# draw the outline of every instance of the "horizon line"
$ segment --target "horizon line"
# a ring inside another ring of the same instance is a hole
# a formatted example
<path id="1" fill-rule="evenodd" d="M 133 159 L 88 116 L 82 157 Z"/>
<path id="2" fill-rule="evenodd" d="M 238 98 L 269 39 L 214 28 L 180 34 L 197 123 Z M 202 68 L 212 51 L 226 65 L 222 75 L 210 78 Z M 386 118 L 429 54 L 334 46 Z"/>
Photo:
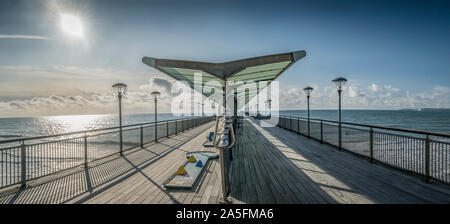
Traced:
<path id="1" fill-rule="evenodd" d="M 19 118 L 39 118 L 48 117 L 69 116 L 86 116 L 107 115 L 118 115 L 114 113 L 97 113 L 95 114 L 69 114 L 51 115 L 47 115 L 25 116 L 12 116 L 0 117 L 0 119 Z M 444 110 L 450 110 L 450 108 L 404 108 L 402 109 L 342 109 L 342 111 L 394 111 L 407 110 L 418 111 L 418 109 L 423 109 Z M 150 115 L 155 113 L 125 113 L 127 114 L 122 114 L 125 115 Z M 310 111 L 336 111 L 339 109 L 310 109 Z M 278 110 L 281 111 L 307 111 L 307 109 L 285 109 L 283 110 Z M 159 114 L 171 114 L 173 115 L 177 113 L 165 112 L 157 113 Z"/>

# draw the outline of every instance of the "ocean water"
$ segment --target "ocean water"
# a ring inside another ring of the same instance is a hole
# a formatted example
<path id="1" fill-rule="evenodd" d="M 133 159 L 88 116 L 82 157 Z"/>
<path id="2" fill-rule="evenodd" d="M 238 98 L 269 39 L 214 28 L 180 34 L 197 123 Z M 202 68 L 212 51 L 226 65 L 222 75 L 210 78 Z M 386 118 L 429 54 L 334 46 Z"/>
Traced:
<path id="1" fill-rule="evenodd" d="M 107 114 L 103 115 L 79 115 L 57 116 L 32 117 L 20 118 L 0 118 L 0 140 L 14 138 L 58 134 L 79 131 L 105 128 L 119 126 L 119 120 L 117 115 Z M 123 125 L 145 123 L 154 121 L 154 114 L 129 114 L 127 115 L 123 115 L 122 120 Z M 158 114 L 158 121 L 161 121 L 181 118 L 181 116 L 175 116 L 169 112 L 164 114 Z"/>
<path id="2" fill-rule="evenodd" d="M 450 111 L 414 111 L 392 110 L 342 110 L 342 121 L 381 126 L 403 128 L 408 129 L 429 131 L 450 134 Z M 330 120 L 338 120 L 338 110 L 311 110 L 310 113 L 311 118 L 316 118 Z M 307 117 L 307 110 L 290 110 L 288 111 L 280 111 L 280 115 L 291 116 L 296 116 Z"/>
<path id="3" fill-rule="evenodd" d="M 118 126 L 118 115 L 106 114 L 108 115 L 81 115 L 59 116 L 32 117 L 24 118 L 0 118 L 0 140 L 13 138 L 57 134 L 84 130 L 95 129 Z M 378 110 L 342 110 L 342 117 L 343 121 L 383 126 L 403 128 L 429 131 L 445 133 L 450 133 L 450 111 L 412 111 Z M 123 125 L 154 122 L 154 114 L 129 114 L 123 116 Z M 330 120 L 337 120 L 338 114 L 336 110 L 311 110 L 311 117 Z M 303 110 L 290 110 L 288 111 L 280 111 L 280 115 L 293 116 L 307 116 L 307 111 Z M 158 114 L 159 121 L 181 118 L 170 113 Z"/>

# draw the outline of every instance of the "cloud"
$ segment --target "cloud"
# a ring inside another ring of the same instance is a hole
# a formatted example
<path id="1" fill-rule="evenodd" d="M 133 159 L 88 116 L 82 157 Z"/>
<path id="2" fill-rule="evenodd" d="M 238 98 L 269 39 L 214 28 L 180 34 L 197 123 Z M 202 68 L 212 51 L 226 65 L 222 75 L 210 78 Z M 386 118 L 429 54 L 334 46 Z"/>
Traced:
<path id="1" fill-rule="evenodd" d="M 15 65 L 13 66 L 0 66 L 0 101 L 6 98 L 11 99 L 22 97 L 29 98 L 37 96 L 62 95 L 70 95 L 72 96 L 79 95 L 83 96 L 92 94 L 92 92 L 111 91 L 111 85 L 117 82 L 126 82 L 131 89 L 137 88 L 150 77 L 156 77 L 158 76 L 148 72 L 115 69 L 96 67 L 81 67 L 60 65 L 42 66 Z"/>
<path id="2" fill-rule="evenodd" d="M 106 79 L 110 80 L 124 78 L 124 77 L 128 79 L 139 76 L 149 73 L 144 72 L 140 72 L 125 70 L 114 69 L 97 67 L 82 67 L 61 65 L 43 66 L 38 66 L 18 65 L 16 66 L 0 66 L 0 74 L 7 74 L 13 77 L 8 78 L 15 78 L 17 80 L 19 78 L 25 78 L 29 80 L 36 79 L 42 80 L 47 79 L 83 79 L 91 81 L 93 79 Z M 0 77 L 0 81 L 4 81 L 7 77 L 6 75 Z"/>
<path id="3" fill-rule="evenodd" d="M 342 101 L 343 108 L 352 109 L 391 109 L 414 108 L 422 108 L 426 107 L 435 108 L 450 108 L 450 87 L 440 86 L 436 86 L 423 92 L 413 93 L 407 90 L 402 92 L 400 88 L 394 87 L 388 84 L 380 86 L 376 86 L 376 92 L 373 84 L 367 88 L 362 88 L 356 84 L 348 83 L 349 85 L 344 88 Z M 335 86 L 323 86 L 321 87 L 315 87 L 311 97 L 311 104 L 312 108 L 321 109 L 332 109 L 337 107 L 338 98 Z M 280 109 L 306 109 L 306 97 L 301 89 L 296 87 L 289 87 L 284 90 L 280 90 Z"/>
<path id="4" fill-rule="evenodd" d="M 31 116 L 77 114 L 114 113 L 117 108 L 117 97 L 114 97 L 111 85 L 116 82 L 124 82 L 128 84 L 128 93 L 124 98 L 123 104 L 125 113 L 147 113 L 153 106 L 153 98 L 150 93 L 156 90 L 161 91 L 161 99 L 158 104 L 161 112 L 169 112 L 172 99 L 176 97 L 188 98 L 190 91 L 180 92 L 172 92 L 173 87 L 177 86 L 175 80 L 162 74 L 137 71 L 123 70 L 95 67 L 81 67 L 60 65 L 40 66 L 14 65 L 16 66 L 0 66 L 0 116 Z"/>
<path id="5" fill-rule="evenodd" d="M 369 85 L 369 90 L 374 91 L 372 92 L 377 92 L 378 90 L 378 86 L 377 85 L 373 83 L 370 87 Z"/>
<path id="6" fill-rule="evenodd" d="M 352 86 L 351 86 L 347 88 L 348 92 L 348 95 L 353 98 L 354 97 L 358 96 L 359 95 L 358 91 L 358 87 Z"/>
<path id="7" fill-rule="evenodd" d="M 52 39 L 43 36 L 29 35 L 12 35 L 4 34 L 0 34 L 0 39 L 33 39 L 46 40 L 50 40 Z"/>
<path id="8" fill-rule="evenodd" d="M 117 102 L 119 101 L 112 91 L 82 91 L 77 95 L 60 95 L 38 96 L 20 99 L 0 101 L 0 117 L 31 116 L 68 115 L 83 114 L 104 114 L 117 113 L 118 107 Z M 175 85 L 175 81 L 163 79 L 158 77 L 154 77 L 149 79 L 147 84 L 142 84 L 136 89 L 129 90 L 123 98 L 122 104 L 124 113 L 148 113 L 153 111 L 153 99 L 151 92 L 157 90 L 161 92 L 161 97 L 158 103 L 158 110 L 162 112 L 171 112 L 171 104 L 176 97 L 180 101 L 184 100 L 190 102 L 191 98 L 190 91 L 172 93 L 172 89 Z"/>
<path id="9" fill-rule="evenodd" d="M 0 77 L 0 109 L 0 117 L 87 114 L 94 114 L 117 113 L 117 98 L 110 89 L 111 80 L 125 77 L 128 85 L 134 77 L 150 77 L 146 83 L 132 84 L 123 100 L 124 113 L 148 113 L 153 111 L 153 98 L 150 93 L 156 90 L 161 92 L 161 97 L 157 104 L 160 112 L 171 112 L 173 102 L 191 102 L 191 91 L 183 85 L 169 77 L 165 78 L 160 74 L 150 74 L 142 72 L 137 72 L 99 68 L 84 68 L 65 66 L 40 67 L 32 66 L 0 66 L 0 74 L 14 74 L 18 76 L 22 76 L 27 85 L 19 86 L 18 82 L 12 84 L 7 75 Z M 426 107 L 435 107 L 450 108 L 450 88 L 445 86 L 436 86 L 423 92 L 414 92 L 399 89 L 388 84 L 373 84 L 368 87 L 361 86 L 356 82 L 348 82 L 343 91 L 343 96 L 342 100 L 344 109 L 392 109 Z M 331 85 L 325 86 L 310 84 L 314 89 L 311 98 L 311 108 L 318 109 L 332 109 L 337 107 L 337 94 L 336 87 Z M 306 109 L 306 96 L 303 90 L 295 86 L 280 86 L 280 109 Z M 23 90 L 29 90 L 40 81 L 34 81 L 30 80 L 33 73 L 39 77 L 46 76 L 45 82 L 38 89 L 51 89 L 59 87 L 64 91 L 59 92 L 54 91 L 49 94 L 42 93 L 38 95 L 34 94 L 20 95 Z M 55 86 L 50 85 L 52 79 L 47 77 L 60 78 L 61 82 L 56 82 Z M 16 91 L 9 95 L 4 94 L 7 89 Z M 84 88 L 90 84 L 98 88 Z M 107 83 L 97 83 L 96 79 Z M 98 79 L 90 78 L 95 75 Z M 74 91 L 67 91 L 70 87 Z"/>
<path id="10" fill-rule="evenodd" d="M 156 90 L 161 92 L 162 93 L 162 97 L 169 96 L 174 97 L 180 94 L 182 92 L 178 91 L 174 91 L 172 90 L 177 88 L 177 87 L 175 83 L 177 81 L 173 80 L 169 80 L 162 78 L 161 78 L 156 77 L 149 80 L 149 84 L 140 86 L 140 89 L 146 90 L 151 92 Z"/>
<path id="11" fill-rule="evenodd" d="M 401 90 L 399 88 L 395 88 L 390 85 L 384 85 L 384 88 L 382 88 L 386 91 L 398 92 Z"/>

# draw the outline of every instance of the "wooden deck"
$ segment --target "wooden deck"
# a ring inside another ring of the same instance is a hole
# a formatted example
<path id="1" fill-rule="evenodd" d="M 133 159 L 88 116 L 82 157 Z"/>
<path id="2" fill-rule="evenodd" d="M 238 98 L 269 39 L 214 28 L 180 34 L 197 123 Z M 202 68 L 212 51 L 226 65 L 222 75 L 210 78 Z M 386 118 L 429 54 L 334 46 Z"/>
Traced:
<path id="1" fill-rule="evenodd" d="M 236 202 L 251 203 L 361 203 L 369 204 L 374 203 L 450 203 L 450 187 L 446 185 L 424 183 L 421 179 L 405 175 L 398 171 L 372 164 L 365 160 L 345 152 L 341 152 L 328 145 L 320 143 L 278 127 L 268 128 L 262 128 L 252 120 L 244 120 L 242 129 L 238 130 L 237 135 L 238 142 L 234 149 L 234 153 L 232 173 L 232 186 L 230 195 Z"/>
<path id="2" fill-rule="evenodd" d="M 397 171 L 385 168 L 344 152 L 340 152 L 330 146 L 306 138 L 278 127 L 268 128 L 260 128 L 253 120 L 244 120 L 241 128 L 237 130 L 237 142 L 233 152 L 230 196 L 234 203 L 450 203 L 450 189 L 447 185 L 427 184 L 418 178 L 405 175 Z M 192 190 L 167 190 L 162 185 L 185 160 L 186 151 L 217 151 L 213 148 L 205 148 L 201 145 L 205 140 L 206 133 L 213 130 L 213 121 L 158 142 L 147 144 L 144 149 L 137 148 L 125 152 L 123 157 L 114 156 L 89 164 L 89 168 L 79 167 L 68 172 L 32 181 L 26 189 L 0 190 L 0 203 L 188 203 L 217 203 L 221 193 L 219 160 L 215 159 L 208 163 L 197 185 Z"/>

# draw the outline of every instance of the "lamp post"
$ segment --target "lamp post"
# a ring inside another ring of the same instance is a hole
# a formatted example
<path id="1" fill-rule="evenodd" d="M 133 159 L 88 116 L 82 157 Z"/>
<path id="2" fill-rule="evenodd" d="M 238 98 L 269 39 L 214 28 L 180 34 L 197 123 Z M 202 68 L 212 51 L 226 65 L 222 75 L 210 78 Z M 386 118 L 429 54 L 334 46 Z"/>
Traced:
<path id="1" fill-rule="evenodd" d="M 339 98 L 339 106 L 338 117 L 339 125 L 338 129 L 339 135 L 339 149 L 342 149 L 342 132 L 341 115 L 341 98 L 342 88 L 345 84 L 347 81 L 348 80 L 342 77 L 339 77 L 332 80 L 332 82 L 336 84 L 338 92 Z"/>
<path id="2" fill-rule="evenodd" d="M 202 102 L 202 117 L 204 117 L 204 102 Z"/>
<path id="3" fill-rule="evenodd" d="M 121 106 L 122 97 L 125 93 L 126 91 L 127 85 L 123 83 L 117 83 L 112 86 L 112 87 L 117 94 L 119 102 L 119 117 L 120 141 L 120 155 L 123 155 L 123 137 L 122 132 L 122 104 Z"/>
<path id="4" fill-rule="evenodd" d="M 157 137 L 158 137 L 157 132 L 157 128 L 158 126 L 157 121 L 158 123 L 157 118 L 157 99 L 161 94 L 161 93 L 157 91 L 153 91 L 151 94 L 154 98 L 155 106 L 155 110 L 154 114 L 155 118 L 155 142 L 158 142 Z"/>
<path id="5" fill-rule="evenodd" d="M 306 87 L 302 90 L 306 93 L 307 97 L 307 106 L 308 122 L 308 137 L 310 137 L 310 109 L 309 105 L 310 95 L 313 90 L 313 88 L 308 86 L 309 87 Z"/>

